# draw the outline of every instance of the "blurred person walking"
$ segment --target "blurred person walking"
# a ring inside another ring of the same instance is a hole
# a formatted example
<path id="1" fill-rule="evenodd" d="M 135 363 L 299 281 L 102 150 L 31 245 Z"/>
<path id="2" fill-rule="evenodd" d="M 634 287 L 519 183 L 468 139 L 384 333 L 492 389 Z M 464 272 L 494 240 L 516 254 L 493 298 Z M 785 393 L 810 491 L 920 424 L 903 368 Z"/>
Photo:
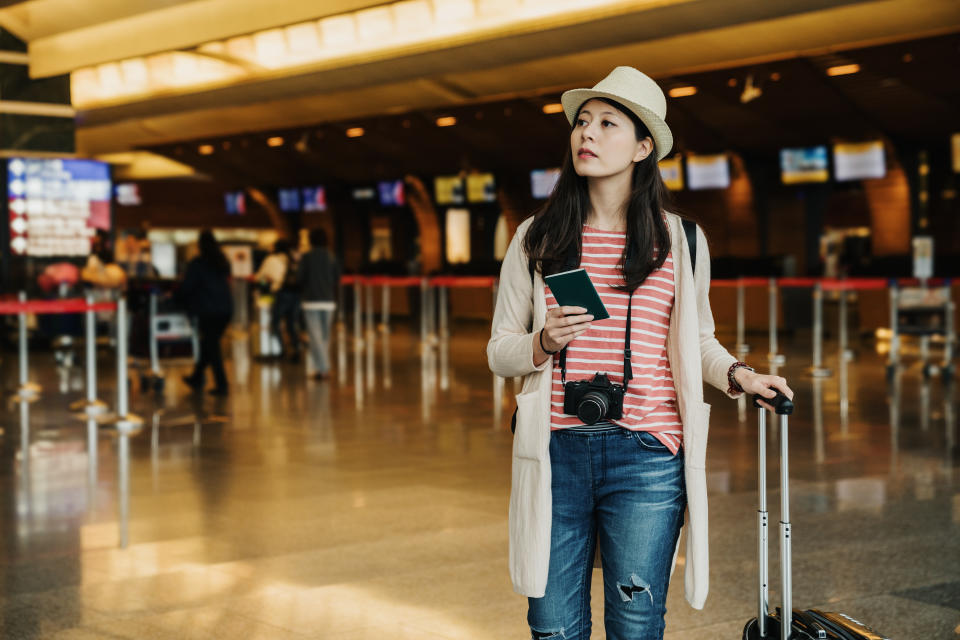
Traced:
<path id="1" fill-rule="evenodd" d="M 270 322 L 272 334 L 281 346 L 280 359 L 287 357 L 294 363 L 300 360 L 300 343 L 299 326 L 300 300 L 297 288 L 297 265 L 289 240 L 279 238 L 274 245 L 273 252 L 266 258 L 257 272 L 255 279 L 267 285 L 273 297 Z M 281 329 L 281 324 L 285 325 L 289 344 L 285 346 Z"/>
<path id="2" fill-rule="evenodd" d="M 209 393 L 222 396 L 228 395 L 229 388 L 224 366 L 221 345 L 221 340 L 233 314 L 233 300 L 229 284 L 230 264 L 210 229 L 201 231 L 198 242 L 199 254 L 188 263 L 183 283 L 175 292 L 174 298 L 196 320 L 199 336 L 199 354 L 193 372 L 182 379 L 195 391 L 200 392 L 204 389 L 205 371 L 208 366 L 213 370 L 215 386 Z"/>
<path id="3" fill-rule="evenodd" d="M 319 380 L 329 377 L 329 364 L 328 349 L 331 325 L 338 298 L 340 282 L 340 268 L 335 257 L 328 247 L 328 237 L 323 229 L 317 228 L 310 231 L 310 250 L 301 257 L 298 268 L 297 281 L 301 299 L 301 303 L 309 337 L 309 346 L 314 368 L 312 378 Z"/>
<path id="4" fill-rule="evenodd" d="M 509 520 L 511 577 L 515 591 L 528 597 L 528 622 L 533 638 L 590 639 L 590 593 L 595 551 L 599 547 L 603 574 L 605 632 L 610 640 L 662 640 L 667 593 L 682 525 L 686 527 L 685 592 L 690 605 L 703 608 L 708 584 L 707 496 L 705 466 L 709 408 L 703 401 L 703 381 L 736 398 L 745 392 L 773 398 L 772 386 L 793 397 L 784 377 L 758 374 L 726 351 L 716 338 L 709 300 L 710 257 L 704 232 L 673 213 L 657 164 L 672 148 L 672 135 L 664 120 L 667 102 L 657 83 L 634 68 L 618 67 L 594 88 L 568 91 L 560 98 L 571 127 L 559 181 L 545 205 L 519 227 L 505 257 L 487 354 L 491 370 L 503 377 L 524 376 L 522 391 L 517 397 Z M 579 267 L 584 268 L 611 317 L 597 320 L 582 307 L 559 305 L 543 277 Z"/>

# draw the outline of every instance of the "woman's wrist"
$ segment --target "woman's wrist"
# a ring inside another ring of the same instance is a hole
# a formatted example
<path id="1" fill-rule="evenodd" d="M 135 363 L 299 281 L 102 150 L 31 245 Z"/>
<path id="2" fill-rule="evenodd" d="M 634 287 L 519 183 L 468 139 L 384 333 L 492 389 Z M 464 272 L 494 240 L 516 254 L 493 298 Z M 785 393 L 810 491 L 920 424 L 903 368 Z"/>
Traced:
<path id="1" fill-rule="evenodd" d="M 539 345 L 544 354 L 552 356 L 556 354 L 559 350 L 549 350 L 545 344 L 543 338 L 543 327 L 539 332 L 538 337 Z"/>
<path id="2" fill-rule="evenodd" d="M 732 364 L 728 370 L 727 375 L 729 387 L 728 394 L 736 394 L 744 392 L 743 384 L 751 375 L 755 375 L 754 369 L 745 363 L 739 361 Z"/>

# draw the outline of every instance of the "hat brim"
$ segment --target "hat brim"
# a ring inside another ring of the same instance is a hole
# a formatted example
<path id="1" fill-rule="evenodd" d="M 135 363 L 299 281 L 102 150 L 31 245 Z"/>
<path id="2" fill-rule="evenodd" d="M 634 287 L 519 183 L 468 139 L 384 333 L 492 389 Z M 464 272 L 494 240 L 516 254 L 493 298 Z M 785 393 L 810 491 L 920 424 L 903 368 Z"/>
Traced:
<path id="1" fill-rule="evenodd" d="M 668 126 L 662 118 L 649 109 L 615 94 L 591 89 L 575 89 L 564 92 L 561 97 L 561 102 L 566 116 L 571 126 L 573 125 L 579 109 L 586 101 L 595 98 L 606 98 L 616 101 L 631 110 L 644 124 L 650 132 L 655 144 L 658 161 L 663 159 L 671 151 L 673 144 L 673 136 Z"/>

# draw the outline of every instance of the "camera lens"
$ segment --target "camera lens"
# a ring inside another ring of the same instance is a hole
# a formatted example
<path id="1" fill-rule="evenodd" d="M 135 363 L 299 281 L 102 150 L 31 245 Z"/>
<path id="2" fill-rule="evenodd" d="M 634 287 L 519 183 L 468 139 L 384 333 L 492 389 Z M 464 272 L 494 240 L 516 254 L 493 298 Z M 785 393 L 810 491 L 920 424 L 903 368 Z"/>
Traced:
<path id="1" fill-rule="evenodd" d="M 590 391 L 584 395 L 577 407 L 577 417 L 585 424 L 590 425 L 594 424 L 607 414 L 608 406 L 607 399 L 604 394 L 594 391 Z"/>

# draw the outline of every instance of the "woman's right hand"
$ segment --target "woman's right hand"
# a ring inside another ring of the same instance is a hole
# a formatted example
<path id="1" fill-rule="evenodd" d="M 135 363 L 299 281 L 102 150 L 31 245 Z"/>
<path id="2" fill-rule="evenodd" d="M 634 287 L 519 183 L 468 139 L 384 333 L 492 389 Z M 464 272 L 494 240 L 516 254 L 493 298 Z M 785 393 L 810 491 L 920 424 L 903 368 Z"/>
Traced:
<path id="1" fill-rule="evenodd" d="M 589 329 L 594 316 L 586 313 L 587 309 L 579 306 L 561 306 L 547 310 L 544 329 L 542 331 L 542 344 L 548 351 L 559 351 L 569 343 Z"/>

